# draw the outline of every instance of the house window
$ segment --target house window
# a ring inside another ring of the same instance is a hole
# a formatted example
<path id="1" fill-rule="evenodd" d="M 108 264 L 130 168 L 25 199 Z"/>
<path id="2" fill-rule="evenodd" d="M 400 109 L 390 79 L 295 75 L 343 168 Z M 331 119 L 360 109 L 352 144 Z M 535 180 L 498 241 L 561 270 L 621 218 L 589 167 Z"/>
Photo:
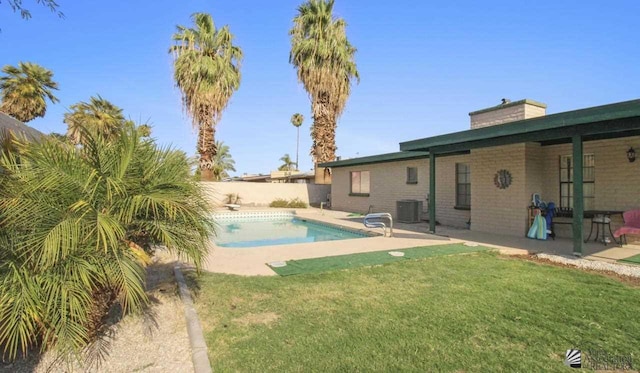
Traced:
<path id="1" fill-rule="evenodd" d="M 471 205 L 471 189 L 470 168 L 468 164 L 460 163 L 456 163 L 456 208 L 465 209 L 470 209 Z"/>
<path id="2" fill-rule="evenodd" d="M 350 195 L 368 196 L 370 191 L 370 171 L 354 171 L 350 173 L 351 179 L 351 188 Z"/>
<path id="3" fill-rule="evenodd" d="M 417 167 L 407 167 L 407 176 L 406 183 L 409 184 L 417 184 L 418 182 L 418 171 Z"/>
<path id="4" fill-rule="evenodd" d="M 560 156 L 560 206 L 573 208 L 573 159 L 571 155 Z M 591 210 L 594 208 L 595 196 L 595 156 L 592 154 L 585 154 L 583 160 L 583 185 L 584 207 L 585 210 Z"/>

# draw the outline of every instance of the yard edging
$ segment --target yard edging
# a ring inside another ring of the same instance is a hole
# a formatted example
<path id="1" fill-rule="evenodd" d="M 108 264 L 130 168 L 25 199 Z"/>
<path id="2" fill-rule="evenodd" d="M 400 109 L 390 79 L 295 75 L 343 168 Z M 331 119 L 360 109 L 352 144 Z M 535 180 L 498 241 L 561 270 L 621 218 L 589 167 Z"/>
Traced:
<path id="1" fill-rule="evenodd" d="M 179 265 L 175 265 L 174 270 L 175 277 L 178 285 L 181 298 L 184 305 L 185 316 L 192 353 L 192 360 L 195 373 L 211 373 L 212 371 L 208 355 L 208 351 L 197 313 L 194 307 L 190 292 L 184 278 Z"/>

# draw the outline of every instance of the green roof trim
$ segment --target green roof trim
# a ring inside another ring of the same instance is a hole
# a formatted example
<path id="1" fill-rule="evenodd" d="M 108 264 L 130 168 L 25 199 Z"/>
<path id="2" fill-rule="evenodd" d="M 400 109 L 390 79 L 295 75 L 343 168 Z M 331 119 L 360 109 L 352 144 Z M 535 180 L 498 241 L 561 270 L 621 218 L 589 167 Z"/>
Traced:
<path id="1" fill-rule="evenodd" d="M 505 104 L 501 104 L 491 107 L 474 111 L 469 113 L 470 116 L 473 115 L 489 112 L 501 109 L 515 106 L 523 104 L 527 104 L 535 106 L 546 109 L 548 105 L 529 99 L 517 100 L 519 101 L 510 102 Z"/>
<path id="2" fill-rule="evenodd" d="M 492 126 L 404 142 L 400 143 L 400 151 L 409 151 L 434 152 L 438 154 L 443 154 L 477 148 L 503 145 L 533 141 L 549 141 L 569 138 L 574 135 L 578 135 L 595 139 L 599 136 L 607 136 L 611 138 L 613 134 L 618 133 L 620 137 L 629 135 L 634 131 L 640 130 L 640 100 L 632 100 L 623 102 L 577 110 L 560 113 Z"/>
<path id="3" fill-rule="evenodd" d="M 332 167 L 334 168 L 369 164 L 389 162 L 424 158 L 428 158 L 429 154 L 428 152 L 414 151 L 409 152 L 399 152 L 376 155 L 342 160 L 322 163 L 317 166 L 322 167 Z"/>

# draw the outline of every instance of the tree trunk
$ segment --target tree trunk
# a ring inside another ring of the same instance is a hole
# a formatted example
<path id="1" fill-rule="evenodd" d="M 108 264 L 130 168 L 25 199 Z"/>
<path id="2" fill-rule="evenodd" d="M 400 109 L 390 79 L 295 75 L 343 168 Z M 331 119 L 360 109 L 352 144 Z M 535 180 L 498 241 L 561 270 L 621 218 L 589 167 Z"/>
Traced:
<path id="1" fill-rule="evenodd" d="M 335 111 L 331 109 L 328 94 L 321 94 L 312 104 L 313 117 L 314 121 L 311 133 L 313 141 L 311 152 L 314 163 L 315 179 L 316 184 L 331 184 L 331 176 L 330 169 L 318 168 L 319 163 L 334 161 L 337 148 L 335 144 L 335 132 L 337 125 L 337 116 Z"/>
<path id="2" fill-rule="evenodd" d="M 314 121 L 311 133 L 313 142 L 311 152 L 315 167 L 318 163 L 329 162 L 335 160 L 335 154 L 337 149 L 335 143 L 335 132 L 337 125 L 337 120 L 335 111 L 331 110 L 329 103 L 328 94 L 326 94 L 313 101 L 312 108 Z"/>
<path id="3" fill-rule="evenodd" d="M 214 175 L 213 171 L 214 165 L 214 158 L 217 152 L 215 145 L 215 139 L 214 137 L 215 133 L 212 116 L 205 116 L 209 120 L 205 120 L 200 125 L 198 139 L 198 147 L 197 151 L 200 156 L 199 166 L 201 174 L 201 180 L 208 181 L 214 181 Z"/>

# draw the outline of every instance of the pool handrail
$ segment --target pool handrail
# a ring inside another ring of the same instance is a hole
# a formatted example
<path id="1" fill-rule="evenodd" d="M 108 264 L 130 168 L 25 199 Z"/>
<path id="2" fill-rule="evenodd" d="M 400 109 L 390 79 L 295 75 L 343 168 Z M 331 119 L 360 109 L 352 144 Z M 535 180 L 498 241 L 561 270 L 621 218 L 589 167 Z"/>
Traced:
<path id="1" fill-rule="evenodd" d="M 385 223 L 380 221 L 368 221 L 371 219 L 389 219 L 389 233 L 390 231 L 389 237 L 393 237 L 393 221 L 392 217 L 390 213 L 368 213 L 364 218 L 363 222 L 366 228 L 383 228 L 383 234 L 386 238 L 386 227 L 387 227 Z"/>

